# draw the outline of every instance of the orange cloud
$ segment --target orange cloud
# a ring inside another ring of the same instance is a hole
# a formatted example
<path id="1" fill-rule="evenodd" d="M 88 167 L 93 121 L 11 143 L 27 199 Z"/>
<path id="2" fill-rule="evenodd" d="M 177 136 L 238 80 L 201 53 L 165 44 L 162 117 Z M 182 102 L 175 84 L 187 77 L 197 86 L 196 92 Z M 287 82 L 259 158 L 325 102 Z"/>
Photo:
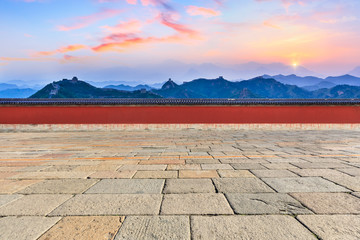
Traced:
<path id="1" fill-rule="evenodd" d="M 138 20 L 134 19 L 126 22 L 122 22 L 118 24 L 113 27 L 109 26 L 105 26 L 101 27 L 113 33 L 121 33 L 138 32 L 140 31 L 142 27 L 142 23 Z"/>
<path id="2" fill-rule="evenodd" d="M 56 28 L 60 31 L 69 31 L 83 28 L 103 19 L 110 18 L 115 16 L 122 12 L 123 12 L 123 10 L 119 10 L 109 9 L 91 15 L 79 17 L 74 20 L 74 23 L 67 25 L 61 25 Z"/>
<path id="3" fill-rule="evenodd" d="M 193 6 L 188 6 L 187 9 L 187 13 L 192 16 L 196 16 L 198 15 L 206 17 L 220 16 L 218 15 L 222 14 L 218 11 L 208 8 Z"/>
<path id="4" fill-rule="evenodd" d="M 265 26 L 277 29 L 281 29 L 281 27 L 272 23 L 268 21 L 264 21 L 263 24 Z"/>
<path id="5" fill-rule="evenodd" d="M 60 48 L 53 51 L 41 51 L 36 54 L 37 55 L 43 56 L 47 56 L 54 55 L 58 53 L 65 53 L 74 51 L 78 51 L 79 50 L 88 48 L 88 47 L 84 45 L 79 44 L 77 45 L 71 45 L 63 47 Z"/>
<path id="6" fill-rule="evenodd" d="M 0 60 L 5 61 L 43 61 L 52 60 L 54 59 L 46 58 L 25 58 L 9 57 L 0 57 Z"/>

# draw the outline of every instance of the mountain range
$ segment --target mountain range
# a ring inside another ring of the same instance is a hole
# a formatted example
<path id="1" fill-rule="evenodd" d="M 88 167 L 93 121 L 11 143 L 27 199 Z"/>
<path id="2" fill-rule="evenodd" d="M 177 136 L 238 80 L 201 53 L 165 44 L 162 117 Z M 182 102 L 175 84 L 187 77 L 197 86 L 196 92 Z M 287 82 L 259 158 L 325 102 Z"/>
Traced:
<path id="1" fill-rule="evenodd" d="M 19 87 L 18 85 L 9 83 L 0 83 L 0 98 L 24 98 L 28 97 L 36 92 L 37 90 L 26 87 Z"/>
<path id="2" fill-rule="evenodd" d="M 151 92 L 144 90 L 129 91 L 125 91 L 109 88 L 98 88 L 91 85 L 83 81 L 79 81 L 77 77 L 75 77 L 70 80 L 66 79 L 46 85 L 46 86 L 34 94 L 29 97 L 32 98 L 160 98 L 161 96 Z"/>
<path id="3" fill-rule="evenodd" d="M 279 74 L 281 75 L 276 75 L 272 76 L 268 75 L 263 75 L 264 78 L 269 78 L 274 79 L 282 83 L 296 85 L 300 87 L 310 86 L 314 86 L 319 85 L 319 86 L 318 90 L 320 87 L 321 89 L 324 84 L 324 82 L 328 83 L 327 87 L 331 87 L 331 84 L 335 85 L 348 84 L 346 85 L 360 86 L 360 78 L 350 75 L 334 76 L 330 76 L 325 78 L 321 78 L 312 76 L 301 77 L 294 74 L 289 75 L 285 75 Z"/>
<path id="4" fill-rule="evenodd" d="M 50 83 L 36 93 L 31 96 L 31 98 L 286 98 L 356 98 L 360 98 L 360 86 L 338 85 L 328 88 L 324 88 L 313 90 L 308 90 L 295 85 L 285 84 L 272 78 L 268 78 L 261 76 L 249 80 L 233 82 L 220 77 L 215 79 L 207 79 L 203 78 L 184 83 L 179 85 L 170 79 L 159 89 L 143 89 L 131 91 L 127 91 L 115 89 L 108 86 L 105 88 L 98 88 L 79 80 L 75 77 L 70 80 L 65 79 L 61 81 Z M 125 87 L 123 85 L 118 88 Z"/>

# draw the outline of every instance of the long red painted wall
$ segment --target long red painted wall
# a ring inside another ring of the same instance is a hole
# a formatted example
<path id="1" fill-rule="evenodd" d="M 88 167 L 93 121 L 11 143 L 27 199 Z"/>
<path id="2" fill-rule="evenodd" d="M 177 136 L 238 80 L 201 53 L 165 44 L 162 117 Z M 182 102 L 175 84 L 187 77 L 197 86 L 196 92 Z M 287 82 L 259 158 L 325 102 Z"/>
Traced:
<path id="1" fill-rule="evenodd" d="M 360 106 L 0 106 L 0 124 L 167 124 L 172 123 L 176 124 L 217 123 L 289 123 L 350 123 L 348 124 L 360 123 Z"/>

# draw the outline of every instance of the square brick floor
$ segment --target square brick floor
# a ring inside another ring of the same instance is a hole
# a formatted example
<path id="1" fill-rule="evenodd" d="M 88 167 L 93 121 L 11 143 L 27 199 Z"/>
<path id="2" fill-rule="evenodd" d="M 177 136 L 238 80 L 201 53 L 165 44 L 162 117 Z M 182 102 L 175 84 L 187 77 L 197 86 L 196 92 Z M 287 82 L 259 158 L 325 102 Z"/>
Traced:
<path id="1" fill-rule="evenodd" d="M 174 130 L 163 128 L 152 130 L 107 130 L 103 129 L 80 131 L 76 129 L 62 130 L 0 130 L 0 239 L 143 239 L 343 239 L 360 239 L 360 130 L 332 130 L 331 126 L 326 130 L 283 130 L 279 127 L 273 130 L 255 129 L 230 130 L 220 129 L 182 129 Z"/>

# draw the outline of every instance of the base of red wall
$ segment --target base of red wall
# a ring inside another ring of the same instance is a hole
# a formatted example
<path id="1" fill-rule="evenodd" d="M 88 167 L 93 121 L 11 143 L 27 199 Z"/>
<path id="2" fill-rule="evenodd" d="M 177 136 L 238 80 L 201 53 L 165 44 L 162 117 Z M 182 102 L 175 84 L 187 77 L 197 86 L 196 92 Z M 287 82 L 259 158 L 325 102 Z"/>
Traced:
<path id="1" fill-rule="evenodd" d="M 297 123 L 303 123 L 307 124 L 316 123 L 353 124 L 360 123 L 360 106 L 338 106 L 340 105 L 328 106 L 254 106 L 247 106 L 0 106 L 0 124 L 218 124 L 233 124 L 270 123 L 286 124 Z"/>

